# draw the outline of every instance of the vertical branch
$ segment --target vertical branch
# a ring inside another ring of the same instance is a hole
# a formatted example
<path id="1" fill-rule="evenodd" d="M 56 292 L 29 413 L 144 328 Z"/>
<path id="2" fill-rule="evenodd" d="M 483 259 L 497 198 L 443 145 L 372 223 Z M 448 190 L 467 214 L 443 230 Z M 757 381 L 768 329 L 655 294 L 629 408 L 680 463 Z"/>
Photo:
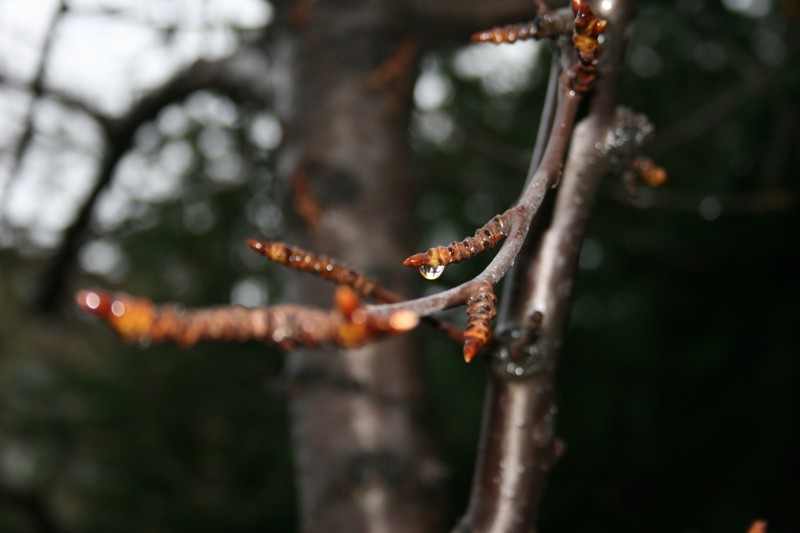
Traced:
<path id="1" fill-rule="evenodd" d="M 604 46 L 604 60 L 600 65 L 598 82 L 586 117 L 576 125 L 551 221 L 537 243 L 530 243 L 536 251 L 530 261 L 516 272 L 514 299 L 504 311 L 499 329 L 507 334 L 494 356 L 492 375 L 487 393 L 480 449 L 469 508 L 458 531 L 504 532 L 535 531 L 538 517 L 538 504 L 557 454 L 554 436 L 554 374 L 558 355 L 561 349 L 579 251 L 599 181 L 608 166 L 595 147 L 603 144 L 614 117 L 617 77 L 622 62 L 623 40 L 634 9 L 634 0 L 615 0 L 601 15 L 608 20 L 608 38 Z"/>

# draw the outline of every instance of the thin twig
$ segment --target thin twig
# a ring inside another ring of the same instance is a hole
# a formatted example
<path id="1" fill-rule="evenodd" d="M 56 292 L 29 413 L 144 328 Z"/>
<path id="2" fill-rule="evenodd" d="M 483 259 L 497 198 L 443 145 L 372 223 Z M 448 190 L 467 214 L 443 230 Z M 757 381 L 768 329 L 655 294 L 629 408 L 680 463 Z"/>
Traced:
<path id="1" fill-rule="evenodd" d="M 348 286 L 364 297 L 373 297 L 381 303 L 395 303 L 403 301 L 404 297 L 384 287 L 376 280 L 368 277 L 364 274 L 332 259 L 316 255 L 301 248 L 278 242 L 251 239 L 247 241 L 251 249 L 264 256 L 271 261 L 289 268 L 310 273 L 338 284 Z M 438 317 L 428 316 L 422 320 L 442 332 L 458 343 L 462 343 L 464 338 L 464 331 L 459 327 Z"/>
<path id="2" fill-rule="evenodd" d="M 144 344 L 168 342 L 175 342 L 185 347 L 191 346 L 201 340 L 233 341 L 260 340 L 289 350 L 298 346 L 331 345 L 353 347 L 384 336 L 404 333 L 414 328 L 419 322 L 418 317 L 409 311 L 399 311 L 390 315 L 377 317 L 365 312 L 355 292 L 348 287 L 340 287 L 336 292 L 333 310 L 324 310 L 289 304 L 268 307 L 250 308 L 234 306 L 187 310 L 177 305 L 154 305 L 150 300 L 99 291 L 80 291 L 75 299 L 85 311 L 102 319 L 121 337 L 128 342 Z"/>
<path id="3" fill-rule="evenodd" d="M 523 23 L 508 25 L 474 33 L 471 38 L 474 42 L 484 42 L 497 44 L 508 43 L 513 43 L 520 40 L 539 39 L 550 37 L 556 37 L 570 33 L 573 29 L 574 17 L 571 9 L 567 7 L 552 11 L 548 9 L 542 10 L 543 5 L 540 3 L 538 15 L 531 21 Z"/>

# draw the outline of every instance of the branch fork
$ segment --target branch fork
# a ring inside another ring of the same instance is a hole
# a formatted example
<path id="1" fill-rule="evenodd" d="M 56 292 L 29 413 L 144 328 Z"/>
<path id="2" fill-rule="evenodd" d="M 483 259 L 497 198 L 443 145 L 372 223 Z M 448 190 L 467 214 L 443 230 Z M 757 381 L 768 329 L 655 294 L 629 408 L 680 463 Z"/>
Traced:
<path id="1" fill-rule="evenodd" d="M 102 318 L 126 340 L 142 342 L 171 340 L 186 346 L 205 338 L 224 340 L 260 339 L 287 348 L 328 343 L 351 346 L 379 337 L 412 329 L 420 318 L 433 323 L 452 338 L 464 343 L 464 359 L 470 362 L 491 337 L 491 322 L 497 312 L 494 287 L 509 271 L 522 247 L 534 216 L 548 191 L 558 185 L 567 148 L 582 95 L 590 91 L 596 78 L 594 66 L 600 52 L 599 37 L 606 25 L 584 1 L 573 0 L 572 19 L 567 24 L 565 10 L 541 12 L 536 20 L 537 32 L 527 32 L 533 37 L 561 35 L 572 30 L 574 49 L 578 57 L 573 69 L 561 78 L 554 114 L 542 160 L 529 178 L 523 193 L 516 204 L 478 229 L 473 236 L 411 256 L 403 263 L 419 269 L 425 279 L 435 279 L 441 276 L 447 265 L 469 259 L 502 243 L 499 251 L 487 267 L 473 280 L 431 296 L 408 300 L 384 288 L 376 281 L 335 261 L 280 242 L 251 239 L 247 245 L 272 261 L 294 269 L 312 273 L 339 285 L 334 309 L 326 311 L 293 306 L 279 306 L 247 310 L 235 307 L 181 312 L 174 306 L 155 306 L 147 300 L 92 291 L 79 293 L 78 302 L 85 310 Z M 466 304 L 468 323 L 466 332 L 430 316 L 443 309 Z M 520 29 L 506 32 L 506 43 L 528 34 Z M 376 298 L 379 304 L 362 306 L 357 296 Z M 236 328 L 236 320 L 246 324 Z M 125 309 L 121 314 L 114 312 L 121 307 Z"/>

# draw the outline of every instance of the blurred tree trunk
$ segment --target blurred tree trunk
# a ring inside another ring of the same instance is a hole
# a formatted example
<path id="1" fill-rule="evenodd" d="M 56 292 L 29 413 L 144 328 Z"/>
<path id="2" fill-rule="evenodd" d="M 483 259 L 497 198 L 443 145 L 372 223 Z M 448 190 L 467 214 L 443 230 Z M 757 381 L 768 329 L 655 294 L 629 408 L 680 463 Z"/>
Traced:
<path id="1" fill-rule="evenodd" d="M 376 0 L 359 0 L 347 2 L 298 1 L 287 7 L 279 26 L 286 31 L 275 44 L 282 70 L 291 74 L 278 91 L 278 107 L 286 123 L 287 137 L 280 167 L 291 192 L 292 240 L 380 278 L 389 286 L 403 288 L 396 277 L 411 246 L 409 215 L 413 211 L 411 154 L 407 140 L 407 125 L 419 48 L 395 15 Z M 442 468 L 434 455 L 424 416 L 426 407 L 421 349 L 412 335 L 352 350 L 298 350 L 287 358 L 287 377 L 301 527 L 305 531 L 400 531 L 417 532 L 442 531 Z M 330 307 L 331 288 L 304 278 L 302 283 L 292 283 L 290 300 Z"/>

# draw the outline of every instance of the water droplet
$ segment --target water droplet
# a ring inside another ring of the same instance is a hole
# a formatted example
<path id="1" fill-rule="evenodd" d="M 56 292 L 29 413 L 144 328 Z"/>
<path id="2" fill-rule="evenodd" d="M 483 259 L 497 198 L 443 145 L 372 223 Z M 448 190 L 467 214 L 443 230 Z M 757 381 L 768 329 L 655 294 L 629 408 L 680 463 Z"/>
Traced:
<path id="1" fill-rule="evenodd" d="M 433 266 L 427 265 L 423 265 L 418 268 L 420 273 L 426 280 L 433 280 L 437 279 L 441 276 L 445 269 L 444 265 Z"/>

